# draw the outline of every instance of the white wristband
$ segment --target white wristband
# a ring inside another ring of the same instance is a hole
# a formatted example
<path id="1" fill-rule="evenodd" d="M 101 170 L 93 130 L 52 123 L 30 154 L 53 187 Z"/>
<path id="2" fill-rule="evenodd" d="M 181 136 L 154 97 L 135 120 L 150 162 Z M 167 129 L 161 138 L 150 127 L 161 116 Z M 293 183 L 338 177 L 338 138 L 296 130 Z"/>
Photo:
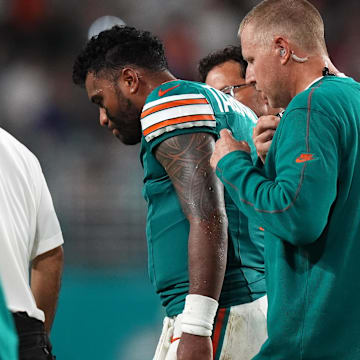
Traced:
<path id="1" fill-rule="evenodd" d="M 218 306 L 218 302 L 212 298 L 205 296 L 194 294 L 188 294 L 186 298 L 184 310 L 182 314 L 181 321 L 181 328 L 182 332 L 200 336 L 211 336 L 212 334 L 213 324 L 216 313 Z"/>

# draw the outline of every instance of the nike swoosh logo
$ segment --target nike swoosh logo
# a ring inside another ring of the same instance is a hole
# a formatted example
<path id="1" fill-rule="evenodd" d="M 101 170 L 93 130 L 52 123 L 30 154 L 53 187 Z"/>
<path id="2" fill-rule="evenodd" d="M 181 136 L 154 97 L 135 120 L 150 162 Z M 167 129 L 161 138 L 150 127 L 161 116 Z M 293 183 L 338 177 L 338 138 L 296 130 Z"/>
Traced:
<path id="1" fill-rule="evenodd" d="M 181 339 L 181 337 L 175 337 L 177 338 L 172 337 L 170 341 L 172 343 L 176 341 Z"/>
<path id="2" fill-rule="evenodd" d="M 172 87 L 165 90 L 159 89 L 158 96 L 160 97 L 164 95 L 170 91 L 180 86 L 180 84 L 179 84 L 177 85 L 176 85 Z"/>
<path id="3" fill-rule="evenodd" d="M 314 158 L 312 154 L 302 154 L 296 159 L 296 163 L 300 163 L 308 161 L 315 159 Z"/>

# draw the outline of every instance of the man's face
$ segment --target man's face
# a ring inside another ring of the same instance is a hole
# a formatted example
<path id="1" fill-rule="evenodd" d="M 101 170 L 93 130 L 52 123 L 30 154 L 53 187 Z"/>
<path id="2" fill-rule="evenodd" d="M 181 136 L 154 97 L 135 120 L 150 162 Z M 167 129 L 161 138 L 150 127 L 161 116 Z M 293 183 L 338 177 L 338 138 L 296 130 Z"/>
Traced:
<path id="1" fill-rule="evenodd" d="M 233 60 L 229 60 L 211 69 L 207 75 L 205 83 L 219 90 L 223 90 L 230 86 L 239 85 L 245 85 L 245 80 L 241 75 L 241 65 L 237 62 Z M 242 86 L 234 89 L 234 97 L 239 101 L 253 110 L 258 117 L 265 115 L 278 113 L 280 109 L 273 109 L 269 106 L 268 101 L 264 94 L 256 90 L 252 84 L 248 84 L 248 86 Z"/>
<path id="2" fill-rule="evenodd" d="M 286 73 L 284 73 L 284 68 L 281 64 L 281 58 L 278 51 L 271 44 L 267 45 L 263 45 L 258 41 L 256 39 L 256 29 L 252 24 L 246 25 L 241 34 L 241 43 L 243 55 L 248 64 L 246 75 L 246 82 L 249 83 L 254 84 L 256 89 L 262 92 L 269 102 L 269 105 L 274 108 L 287 107 L 288 101 Z"/>
<path id="3" fill-rule="evenodd" d="M 141 109 L 139 109 L 128 99 L 123 95 L 120 89 L 115 82 L 99 75 L 97 76 L 91 72 L 87 76 L 85 86 L 89 99 L 94 103 L 99 106 L 99 117 L 100 125 L 106 127 L 118 138 L 126 145 L 132 145 L 140 142 L 141 138 L 141 122 L 140 124 Z"/>

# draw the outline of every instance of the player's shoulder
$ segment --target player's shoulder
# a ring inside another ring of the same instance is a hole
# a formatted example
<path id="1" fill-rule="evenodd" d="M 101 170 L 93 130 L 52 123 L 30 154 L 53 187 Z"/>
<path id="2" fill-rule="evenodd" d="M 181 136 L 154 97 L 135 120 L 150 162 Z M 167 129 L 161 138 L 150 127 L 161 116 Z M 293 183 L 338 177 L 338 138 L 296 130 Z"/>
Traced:
<path id="1" fill-rule="evenodd" d="M 165 133 L 180 129 L 203 126 L 216 127 L 216 123 L 213 109 L 206 95 L 205 88 L 199 83 L 183 80 L 174 80 L 162 84 L 151 92 L 147 98 L 141 114 L 141 124 L 144 137 L 147 142 Z"/>

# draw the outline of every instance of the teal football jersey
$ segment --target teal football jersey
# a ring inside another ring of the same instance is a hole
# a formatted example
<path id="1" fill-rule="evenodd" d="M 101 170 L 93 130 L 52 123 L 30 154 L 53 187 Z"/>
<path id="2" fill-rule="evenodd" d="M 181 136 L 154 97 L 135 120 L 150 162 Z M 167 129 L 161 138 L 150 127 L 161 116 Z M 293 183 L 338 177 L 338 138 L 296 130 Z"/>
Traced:
<path id="1" fill-rule="evenodd" d="M 153 90 L 146 100 L 141 117 L 143 135 L 141 149 L 141 160 L 144 170 L 144 182 L 143 193 L 148 205 L 147 223 L 148 263 L 151 281 L 160 297 L 168 316 L 173 316 L 182 312 L 185 298 L 189 289 L 188 262 L 188 246 L 189 224 L 184 214 L 172 183 L 165 170 L 155 157 L 154 150 L 157 145 L 170 137 L 196 132 L 205 132 L 213 134 L 216 139 L 220 130 L 226 128 L 231 130 L 235 138 L 248 141 L 255 159 L 256 153 L 252 141 L 252 130 L 257 120 L 256 115 L 249 109 L 231 97 L 204 84 L 181 80 L 175 80 L 164 84 Z M 220 301 L 220 308 L 250 302 L 264 295 L 265 289 L 263 251 L 263 235 L 256 224 L 250 227 L 251 238 L 249 234 L 249 223 L 225 191 L 225 201 L 229 225 L 228 230 L 229 240 L 227 266 Z"/>

